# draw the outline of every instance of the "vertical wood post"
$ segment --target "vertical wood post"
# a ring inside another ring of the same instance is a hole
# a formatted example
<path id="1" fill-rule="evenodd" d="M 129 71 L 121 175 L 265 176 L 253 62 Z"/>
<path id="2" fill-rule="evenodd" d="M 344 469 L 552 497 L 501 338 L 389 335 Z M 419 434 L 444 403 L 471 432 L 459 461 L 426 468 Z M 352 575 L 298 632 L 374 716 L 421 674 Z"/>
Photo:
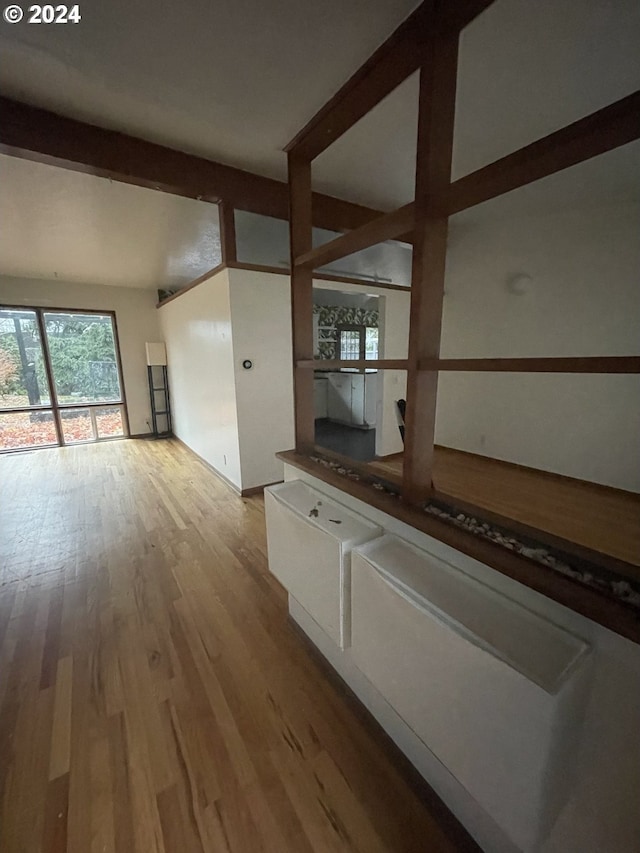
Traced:
<path id="1" fill-rule="evenodd" d="M 291 297 L 292 311 L 294 388 L 295 410 L 295 432 L 296 450 L 311 451 L 315 442 L 315 431 L 313 389 L 314 370 L 296 367 L 297 362 L 303 359 L 313 359 L 313 320 L 312 271 L 296 266 L 295 259 L 312 249 L 312 212 L 311 161 L 290 154 L 288 159 L 289 173 L 290 212 L 289 220 L 290 240 Z"/>
<path id="2" fill-rule="evenodd" d="M 445 206 L 445 197 L 450 182 L 456 91 L 458 37 L 458 33 L 451 36 L 437 38 L 431 43 L 420 73 L 420 84 L 415 202 L 415 222 L 410 311 L 409 366 L 407 380 L 407 404 L 405 422 L 405 447 L 403 483 L 403 495 L 409 502 L 417 502 L 426 498 L 432 489 L 432 481 L 438 377 L 438 370 L 419 370 L 419 359 L 439 358 L 442 319 L 448 224 Z"/>
<path id="3" fill-rule="evenodd" d="M 224 201 L 219 203 L 220 236 L 221 244 L 222 262 L 226 264 L 236 263 L 237 259 L 236 238 L 234 209 L 230 203 Z"/>

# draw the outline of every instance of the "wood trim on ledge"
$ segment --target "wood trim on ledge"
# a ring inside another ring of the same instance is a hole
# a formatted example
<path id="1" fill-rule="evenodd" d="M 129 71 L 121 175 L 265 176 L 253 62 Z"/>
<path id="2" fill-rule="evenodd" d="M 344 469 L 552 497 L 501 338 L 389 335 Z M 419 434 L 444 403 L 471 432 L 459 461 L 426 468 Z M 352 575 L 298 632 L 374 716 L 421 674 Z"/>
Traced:
<path id="1" fill-rule="evenodd" d="M 393 496 L 377 490 L 367 483 L 351 480 L 311 460 L 307 455 L 294 451 L 287 451 L 276 454 L 283 462 L 306 472 L 320 480 L 444 543 L 543 595 L 640 645 L 640 618 L 634 610 L 624 604 L 555 571 L 445 522 Z"/>
<path id="2" fill-rule="evenodd" d="M 204 282 L 216 274 L 226 269 L 229 266 L 223 262 L 183 287 L 166 299 L 156 303 L 156 308 L 161 308 L 173 301 Z"/>
<path id="3" fill-rule="evenodd" d="M 494 372 L 551 373 L 621 374 L 640 374 L 640 356 L 589 356 L 583 357 L 480 358 L 446 359 L 423 358 L 419 360 L 418 369 L 424 371 Z"/>

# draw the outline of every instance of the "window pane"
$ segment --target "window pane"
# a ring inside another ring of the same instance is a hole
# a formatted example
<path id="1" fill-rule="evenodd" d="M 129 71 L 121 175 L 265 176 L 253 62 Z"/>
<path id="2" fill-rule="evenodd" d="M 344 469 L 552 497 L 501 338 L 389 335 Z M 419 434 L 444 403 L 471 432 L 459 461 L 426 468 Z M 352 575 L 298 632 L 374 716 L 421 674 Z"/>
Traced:
<path id="1" fill-rule="evenodd" d="M 26 310 L 0 309 L 0 408 L 12 408 L 47 405 L 51 403 L 47 378 L 43 357 L 39 330 L 35 311 Z"/>
<path id="2" fill-rule="evenodd" d="M 68 409 L 60 411 L 62 430 L 65 443 L 71 443 L 94 440 L 96 438 L 89 409 Z"/>
<path id="3" fill-rule="evenodd" d="M 366 329 L 366 348 L 365 355 L 366 359 L 378 359 L 378 328 L 368 327 Z"/>
<path id="4" fill-rule="evenodd" d="M 340 335 L 340 359 L 359 359 L 360 355 L 360 332 L 356 330 L 341 330 Z"/>
<path id="5" fill-rule="evenodd" d="M 59 403 L 121 401 L 121 392 L 117 364 L 113 326 L 111 317 L 106 315 L 51 312 L 44 315 L 47 336 L 55 385 Z"/>
<path id="6" fill-rule="evenodd" d="M 122 410 L 119 408 L 112 407 L 110 408 L 98 409 L 94 410 L 98 434 L 99 438 L 123 436 L 124 432 L 122 416 Z"/>
<path id="7" fill-rule="evenodd" d="M 32 448 L 58 444 L 52 411 L 33 411 L 18 413 L 0 413 L 0 450 L 8 450 L 22 448 Z"/>

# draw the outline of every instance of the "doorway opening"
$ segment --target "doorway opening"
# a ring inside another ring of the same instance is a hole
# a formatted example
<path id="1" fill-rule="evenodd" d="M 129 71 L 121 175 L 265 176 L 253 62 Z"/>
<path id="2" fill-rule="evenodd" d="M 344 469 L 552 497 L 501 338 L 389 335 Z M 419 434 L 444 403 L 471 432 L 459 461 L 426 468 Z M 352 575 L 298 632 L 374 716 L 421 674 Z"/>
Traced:
<path id="1" fill-rule="evenodd" d="M 115 317 L 113 312 L 0 306 L 0 452 L 13 451 L 100 441 L 126 437 L 129 432 Z"/>
<path id="2" fill-rule="evenodd" d="M 380 301 L 378 296 L 359 292 L 344 292 L 323 288 L 313 288 L 314 355 L 318 362 L 314 374 L 315 441 L 321 448 L 361 461 L 369 461 L 375 458 L 377 413 L 379 392 L 377 370 L 359 366 L 354 368 L 333 366 L 334 360 L 352 360 L 362 365 L 365 360 L 379 358 L 379 333 Z"/>

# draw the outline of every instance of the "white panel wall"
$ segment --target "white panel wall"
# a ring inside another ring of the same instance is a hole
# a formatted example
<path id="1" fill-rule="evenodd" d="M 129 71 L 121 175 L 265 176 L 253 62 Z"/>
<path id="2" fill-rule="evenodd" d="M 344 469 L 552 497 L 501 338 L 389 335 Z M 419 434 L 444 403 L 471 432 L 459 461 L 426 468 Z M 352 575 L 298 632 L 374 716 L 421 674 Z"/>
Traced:
<path id="1" fill-rule="evenodd" d="M 155 291 L 147 289 L 19 278 L 0 276 L 0 304 L 5 304 L 59 308 L 104 310 L 115 311 L 131 434 L 150 433 L 150 410 L 145 349 L 145 342 L 158 340 L 160 336 Z"/>
<path id="2" fill-rule="evenodd" d="M 283 480 L 283 463 L 274 456 L 279 451 L 290 449 L 294 446 L 294 434 L 290 284 L 289 276 L 242 270 L 228 270 L 233 334 L 234 365 L 242 488 L 246 489 Z M 251 360 L 254 366 L 249 370 L 243 369 L 242 362 L 247 359 Z"/>
<path id="3" fill-rule="evenodd" d="M 465 222 L 452 218 L 447 274 L 442 349 L 443 358 L 614 355 L 637 355 L 640 351 L 640 287 L 640 204 L 625 205 Z M 450 374 L 440 376 L 437 433 L 437 443 L 634 491 L 640 490 L 640 457 L 637 452 L 637 437 L 640 432 L 640 385 L 636 376 L 617 376 Z M 532 276 L 528 292 L 516 295 L 508 290 L 508 279 L 519 272 Z"/>
<path id="4" fill-rule="evenodd" d="M 238 488 L 242 488 L 230 302 L 228 272 L 224 270 L 159 309 L 160 322 L 167 349 L 169 379 L 172 401 L 174 434 Z"/>

